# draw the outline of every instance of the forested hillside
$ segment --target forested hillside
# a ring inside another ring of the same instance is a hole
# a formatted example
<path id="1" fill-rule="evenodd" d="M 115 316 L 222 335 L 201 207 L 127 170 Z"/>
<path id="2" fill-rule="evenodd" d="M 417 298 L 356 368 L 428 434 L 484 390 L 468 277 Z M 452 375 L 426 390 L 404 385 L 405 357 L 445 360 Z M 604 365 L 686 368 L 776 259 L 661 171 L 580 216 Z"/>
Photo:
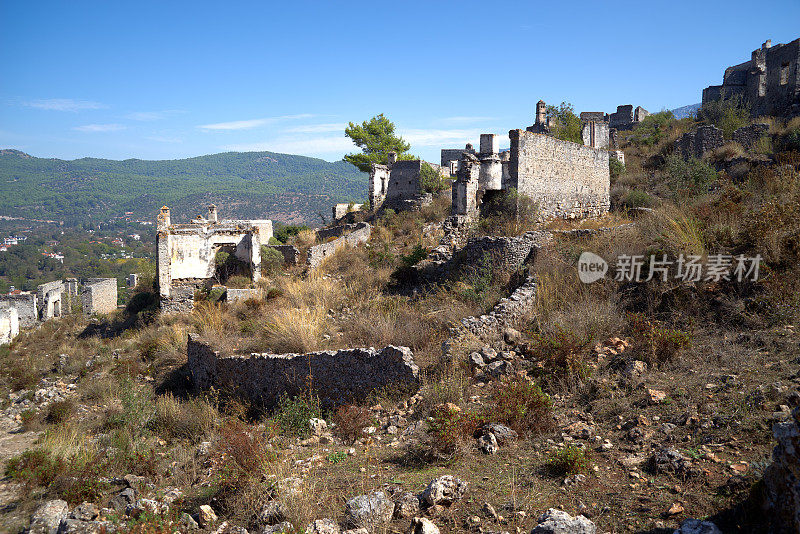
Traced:
<path id="1" fill-rule="evenodd" d="M 327 215 L 332 203 L 363 199 L 366 193 L 367 177 L 346 162 L 330 162 L 308 157 L 267 152 L 224 153 L 177 160 L 148 161 L 135 159 L 121 161 L 87 158 L 68 161 L 33 157 L 15 150 L 0 150 L 0 215 L 64 221 L 67 225 L 79 224 L 88 220 L 106 220 L 132 211 L 134 218 L 151 219 L 162 205 L 170 205 L 175 219 L 184 220 L 196 215 L 205 203 L 214 202 L 220 206 L 221 216 L 228 217 L 272 218 L 277 221 L 293 223 L 319 223 L 318 212 Z"/>

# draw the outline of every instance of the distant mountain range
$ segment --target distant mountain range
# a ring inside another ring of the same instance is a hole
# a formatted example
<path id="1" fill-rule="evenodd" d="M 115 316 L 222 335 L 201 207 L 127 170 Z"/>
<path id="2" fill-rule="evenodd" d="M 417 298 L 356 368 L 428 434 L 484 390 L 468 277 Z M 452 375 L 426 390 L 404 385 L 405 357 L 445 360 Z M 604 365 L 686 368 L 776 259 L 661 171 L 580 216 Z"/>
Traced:
<path id="1" fill-rule="evenodd" d="M 676 119 L 681 119 L 687 117 L 694 116 L 699 109 L 701 108 L 702 104 L 698 103 L 684 106 L 671 110 Z"/>
<path id="2" fill-rule="evenodd" d="M 0 215 L 29 218 L 58 220 L 70 225 L 103 221 L 130 213 L 134 219 L 155 220 L 158 209 L 165 204 L 171 207 L 173 220 L 182 221 L 204 212 L 206 205 L 213 202 L 218 205 L 220 216 L 226 218 L 267 218 L 286 223 L 320 224 L 319 212 L 329 218 L 331 204 L 359 200 L 366 198 L 368 176 L 344 161 L 330 162 L 310 157 L 268 152 L 230 152 L 185 159 L 151 161 L 132 159 L 122 161 L 88 158 L 69 160 L 37 158 L 14 149 L 0 149 Z"/>

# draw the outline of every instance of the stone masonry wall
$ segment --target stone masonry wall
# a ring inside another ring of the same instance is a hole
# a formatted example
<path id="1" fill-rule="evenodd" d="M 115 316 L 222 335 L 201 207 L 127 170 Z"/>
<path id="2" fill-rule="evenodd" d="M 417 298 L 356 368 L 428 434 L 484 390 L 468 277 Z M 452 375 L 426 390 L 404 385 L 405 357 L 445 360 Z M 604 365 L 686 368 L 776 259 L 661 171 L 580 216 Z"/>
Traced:
<path id="1" fill-rule="evenodd" d="M 355 246 L 369 240 L 373 226 L 365 222 L 355 224 L 356 228 L 352 232 L 327 243 L 313 246 L 308 250 L 307 257 L 307 264 L 310 269 L 314 269 L 320 265 L 324 258 L 332 254 L 341 247 L 348 246 Z"/>
<path id="2" fill-rule="evenodd" d="M 96 313 L 101 314 L 111 313 L 117 309 L 117 280 L 114 278 L 96 278 L 94 279 L 89 279 L 84 286 L 81 294 L 81 298 L 84 314 L 88 316 Z"/>
<path id="3" fill-rule="evenodd" d="M 19 320 L 16 308 L 0 308 L 0 345 L 9 343 L 19 334 Z"/>
<path id="4" fill-rule="evenodd" d="M 19 326 L 22 328 L 29 328 L 35 326 L 38 321 L 38 314 L 37 297 L 35 293 L 23 293 L 18 295 L 0 295 L 0 308 L 15 308 L 18 314 Z"/>
<path id="5" fill-rule="evenodd" d="M 190 334 L 187 348 L 188 366 L 194 385 L 198 389 L 214 388 L 224 393 L 239 395 L 256 404 L 273 406 L 282 395 L 295 396 L 311 389 L 325 407 L 329 407 L 351 402 L 362 402 L 375 390 L 385 389 L 410 394 L 414 393 L 420 388 L 419 370 L 413 359 L 412 351 L 406 347 L 389 346 L 381 350 L 360 348 L 317 352 L 305 354 L 254 354 L 247 356 L 222 357 L 207 344 L 201 341 L 197 334 Z"/>
<path id="6" fill-rule="evenodd" d="M 297 265 L 300 253 L 296 246 L 290 245 L 267 245 L 267 248 L 271 248 L 276 250 L 282 254 L 284 258 L 284 263 L 288 265 Z"/>
<path id="7" fill-rule="evenodd" d="M 714 126 L 709 125 L 699 127 L 695 132 L 688 132 L 682 135 L 675 143 L 676 148 L 681 154 L 683 158 L 687 160 L 692 158 L 701 159 L 705 153 L 720 147 L 724 144 L 723 132 Z"/>
<path id="8" fill-rule="evenodd" d="M 777 533 L 795 533 L 800 532 L 800 408 L 795 408 L 789 421 L 778 423 L 773 426 L 773 434 L 777 442 L 772 454 L 772 463 L 764 470 L 764 479 L 766 490 L 766 504 L 768 516 L 772 518 Z"/>
<path id="9" fill-rule="evenodd" d="M 62 308 L 62 296 L 64 289 L 64 284 L 60 280 L 47 283 L 37 286 L 37 301 L 39 318 L 44 321 L 54 317 L 61 316 L 64 310 Z"/>
<path id="10" fill-rule="evenodd" d="M 767 135 L 769 128 L 769 124 L 757 123 L 737 129 L 733 133 L 733 141 L 738 143 L 746 149 L 751 148 L 758 140 Z"/>
<path id="11" fill-rule="evenodd" d="M 509 165 L 510 185 L 537 202 L 541 218 L 569 218 L 594 217 L 606 214 L 610 206 L 610 180 L 607 150 L 593 148 L 522 130 L 511 130 L 509 134 L 511 141 L 511 155 Z"/>

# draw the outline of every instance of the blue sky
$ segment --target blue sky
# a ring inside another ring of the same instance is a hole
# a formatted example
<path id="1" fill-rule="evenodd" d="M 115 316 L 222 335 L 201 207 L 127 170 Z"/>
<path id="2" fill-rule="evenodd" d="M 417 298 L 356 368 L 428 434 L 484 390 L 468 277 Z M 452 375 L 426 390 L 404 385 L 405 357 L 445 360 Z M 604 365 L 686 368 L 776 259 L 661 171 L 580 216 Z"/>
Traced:
<path id="1" fill-rule="evenodd" d="M 0 1 L 0 148 L 16 148 L 41 157 L 89 157 L 159 159 L 186 157 L 231 150 L 267 150 L 308 155 L 334 160 L 355 149 L 343 135 L 344 124 L 383 113 L 394 121 L 416 154 L 437 162 L 439 149 L 477 141 L 481 132 L 507 133 L 509 129 L 532 124 L 536 101 L 570 101 L 578 111 L 613 111 L 618 104 L 642 105 L 652 112 L 698 102 L 703 86 L 721 83 L 723 68 L 749 59 L 750 52 L 770 37 L 775 44 L 800 38 L 800 0 L 749 3 L 744 1 L 634 2 L 597 0 L 565 2 L 322 2 L 97 1 Z"/>

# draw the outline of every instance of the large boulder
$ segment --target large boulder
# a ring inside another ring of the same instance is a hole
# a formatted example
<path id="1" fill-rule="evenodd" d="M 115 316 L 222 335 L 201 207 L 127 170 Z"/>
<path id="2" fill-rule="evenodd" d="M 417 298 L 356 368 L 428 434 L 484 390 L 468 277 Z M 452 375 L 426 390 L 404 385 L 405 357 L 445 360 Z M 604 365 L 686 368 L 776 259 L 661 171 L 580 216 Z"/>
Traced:
<path id="1" fill-rule="evenodd" d="M 382 492 L 378 491 L 367 495 L 360 495 L 349 500 L 346 504 L 348 524 L 357 527 L 364 527 L 370 530 L 377 530 L 383 527 L 391 521 L 394 512 L 395 504 Z"/>
<path id="2" fill-rule="evenodd" d="M 429 506 L 441 505 L 448 506 L 462 498 L 466 492 L 468 487 L 467 483 L 451 475 L 445 475 L 431 481 L 420 497 L 421 502 Z"/>
<path id="3" fill-rule="evenodd" d="M 394 517 L 398 518 L 407 519 L 413 518 L 419 514 L 420 508 L 419 497 L 409 492 L 401 492 L 393 495 L 394 506 Z"/>
<path id="4" fill-rule="evenodd" d="M 675 530 L 673 534 L 722 534 L 722 531 L 713 523 L 709 521 L 703 521 L 695 519 L 687 519 L 681 523 L 679 529 Z"/>
<path id="5" fill-rule="evenodd" d="M 95 520 L 85 521 L 70 518 L 65 520 L 61 525 L 59 532 L 59 534 L 113 534 L 116 530 L 115 526 L 110 521 L 99 521 Z"/>
<path id="6" fill-rule="evenodd" d="M 57 534 L 62 521 L 66 519 L 68 511 L 68 504 L 62 500 L 51 500 L 38 507 L 31 516 L 31 523 L 29 532 L 32 534 Z"/>
<path id="7" fill-rule="evenodd" d="M 531 532 L 531 534 L 596 534 L 596 527 L 593 522 L 582 515 L 574 517 L 563 511 L 551 508 L 546 511 L 538 520 L 538 525 Z"/>

